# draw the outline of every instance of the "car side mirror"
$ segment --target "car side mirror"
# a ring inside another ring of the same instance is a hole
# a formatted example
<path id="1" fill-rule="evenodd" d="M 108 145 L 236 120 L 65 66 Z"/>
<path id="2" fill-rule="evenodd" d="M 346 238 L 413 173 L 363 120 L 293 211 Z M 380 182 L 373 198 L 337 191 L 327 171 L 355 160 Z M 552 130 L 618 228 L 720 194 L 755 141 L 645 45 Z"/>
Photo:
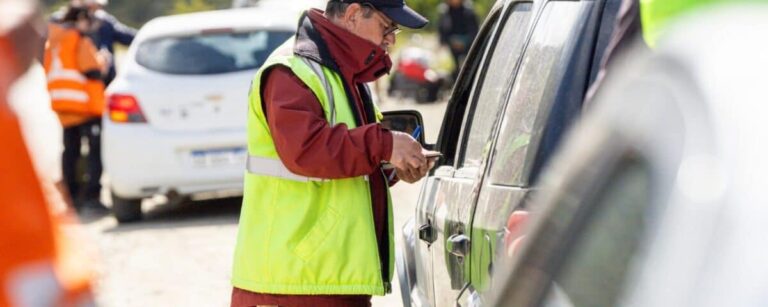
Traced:
<path id="1" fill-rule="evenodd" d="M 384 117 L 381 122 L 381 125 L 385 128 L 390 130 L 402 132 L 411 135 L 425 148 L 429 150 L 433 149 L 435 145 L 429 145 L 425 143 L 423 118 L 419 112 L 415 110 L 398 110 L 396 111 L 391 111 L 383 112 Z"/>

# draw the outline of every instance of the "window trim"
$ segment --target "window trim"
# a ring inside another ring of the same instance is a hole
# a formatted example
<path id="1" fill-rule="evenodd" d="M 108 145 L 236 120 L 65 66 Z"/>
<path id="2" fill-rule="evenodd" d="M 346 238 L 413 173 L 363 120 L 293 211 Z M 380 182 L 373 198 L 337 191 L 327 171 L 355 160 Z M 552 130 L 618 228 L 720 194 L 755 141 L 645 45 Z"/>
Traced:
<path id="1" fill-rule="evenodd" d="M 454 168 L 460 171 L 465 168 L 463 164 L 466 154 L 466 150 L 473 122 L 469 119 L 473 119 L 479 103 L 480 93 L 486 80 L 493 54 L 501 38 L 504 27 L 511 17 L 518 5 L 527 3 L 531 5 L 530 10 L 531 17 L 527 26 L 526 31 L 523 35 L 523 41 L 520 52 L 515 64 L 515 70 L 501 96 L 508 97 L 515 83 L 520 70 L 520 65 L 527 49 L 529 44 L 535 20 L 538 20 L 538 10 L 533 1 L 527 0 L 522 0 L 518 1 L 510 1 L 506 6 L 502 18 L 497 24 L 494 30 L 493 40 L 485 52 L 483 57 L 482 70 L 474 78 L 472 87 L 469 94 L 469 99 L 461 123 L 461 127 L 457 143 L 457 149 L 456 157 L 453 163 Z M 500 116 L 504 112 L 499 112 L 493 120 L 489 137 L 491 141 L 495 140 L 500 129 L 498 129 Z M 499 110 L 504 110 L 509 101 L 505 98 L 499 104 Z M 479 171 L 484 171 L 482 162 L 481 165 L 476 167 L 471 168 Z M 462 172 L 470 176 L 478 172 Z M 493 148 L 493 144 L 491 144 L 491 151 Z M 486 159 L 484 156 L 482 160 Z"/>
<path id="2" fill-rule="evenodd" d="M 455 169 L 459 146 L 459 142 L 464 123 L 463 119 L 470 104 L 473 99 L 472 95 L 478 76 L 484 72 L 487 65 L 487 55 L 490 50 L 490 45 L 481 43 L 478 39 L 486 34 L 491 45 L 496 40 L 500 19 L 512 4 L 523 2 L 529 2 L 533 0 L 512 0 L 502 6 L 494 6 L 480 28 L 477 36 L 468 52 L 467 60 L 479 57 L 477 67 L 470 67 L 465 64 L 460 68 L 459 77 L 454 85 L 442 123 L 437 143 L 435 148 L 444 154 L 445 159 L 440 162 L 435 169 L 445 165 Z M 455 120 L 458 114 L 463 120 Z M 465 76 L 470 72 L 475 73 L 471 76 Z"/>

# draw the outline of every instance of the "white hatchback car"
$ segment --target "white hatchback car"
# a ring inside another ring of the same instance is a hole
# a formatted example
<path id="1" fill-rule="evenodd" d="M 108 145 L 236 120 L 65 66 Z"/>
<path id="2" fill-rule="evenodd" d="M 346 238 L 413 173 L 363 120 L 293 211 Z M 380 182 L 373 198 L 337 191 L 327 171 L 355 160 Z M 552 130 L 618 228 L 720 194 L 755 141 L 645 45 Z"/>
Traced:
<path id="1" fill-rule="evenodd" d="M 208 192 L 241 191 L 246 155 L 246 119 L 249 85 L 256 71 L 274 49 L 293 35 L 298 16 L 293 13 L 285 14 L 277 11 L 254 8 L 188 14 L 156 18 L 142 27 L 128 52 L 117 77 L 107 90 L 108 107 L 103 126 L 103 158 L 105 170 L 110 178 L 114 213 L 119 222 L 133 221 L 142 218 L 141 199 L 160 194 L 189 195 Z"/>

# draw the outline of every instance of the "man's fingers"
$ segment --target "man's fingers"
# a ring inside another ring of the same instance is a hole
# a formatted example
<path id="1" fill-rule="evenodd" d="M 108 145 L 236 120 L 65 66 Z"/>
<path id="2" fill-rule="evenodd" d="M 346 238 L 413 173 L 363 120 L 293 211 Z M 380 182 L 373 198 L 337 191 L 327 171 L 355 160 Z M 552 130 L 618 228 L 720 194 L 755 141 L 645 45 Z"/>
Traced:
<path id="1" fill-rule="evenodd" d="M 401 180 L 409 183 L 413 183 L 414 181 L 411 174 L 410 170 L 408 168 L 405 168 L 401 169 L 396 169 L 397 175 L 400 179 Z"/>
<path id="2" fill-rule="evenodd" d="M 418 152 L 414 154 L 408 159 L 408 164 L 413 168 L 420 168 L 427 163 L 427 159 L 426 158 L 421 152 Z"/>
<path id="3" fill-rule="evenodd" d="M 417 176 L 417 169 L 413 168 L 409 168 L 407 171 L 408 175 L 409 178 L 408 178 L 410 182 L 414 182 L 418 177 Z"/>
<path id="4" fill-rule="evenodd" d="M 407 167 L 397 170 L 399 176 L 401 180 L 411 183 L 415 182 L 422 178 L 426 175 L 429 170 L 429 166 L 428 162 L 416 167 L 410 167 L 410 163 Z"/>

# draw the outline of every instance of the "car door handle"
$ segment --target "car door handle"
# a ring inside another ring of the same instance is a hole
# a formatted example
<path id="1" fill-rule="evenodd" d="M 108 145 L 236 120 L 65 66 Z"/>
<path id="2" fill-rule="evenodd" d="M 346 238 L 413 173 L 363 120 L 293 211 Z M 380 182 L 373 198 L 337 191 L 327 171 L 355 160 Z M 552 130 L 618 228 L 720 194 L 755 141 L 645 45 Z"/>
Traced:
<path id="1" fill-rule="evenodd" d="M 449 237 L 446 242 L 446 248 L 448 252 L 458 257 L 466 257 L 469 251 L 470 245 L 470 241 L 469 237 L 463 234 L 454 234 Z"/>
<path id="2" fill-rule="evenodd" d="M 427 223 L 420 226 L 418 230 L 419 235 L 419 239 L 428 243 L 428 244 L 432 244 L 436 239 L 434 234 L 434 230 L 431 224 Z"/>

